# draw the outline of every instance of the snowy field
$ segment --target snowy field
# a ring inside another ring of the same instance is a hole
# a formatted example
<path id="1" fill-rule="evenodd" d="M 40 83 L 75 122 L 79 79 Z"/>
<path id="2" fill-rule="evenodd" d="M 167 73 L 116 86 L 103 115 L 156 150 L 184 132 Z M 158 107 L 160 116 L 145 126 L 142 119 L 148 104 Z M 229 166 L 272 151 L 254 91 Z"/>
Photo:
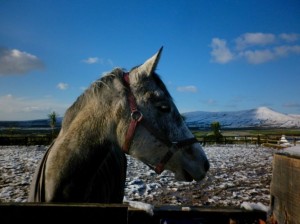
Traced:
<path id="1" fill-rule="evenodd" d="M 175 181 L 173 174 L 168 171 L 164 171 L 160 176 L 137 160 L 128 157 L 128 165 L 125 197 L 129 200 L 140 201 L 154 205 L 168 204 L 173 205 L 204 206 L 227 206 L 240 207 L 244 202 L 251 203 L 258 203 L 268 206 L 269 202 L 270 184 L 272 176 L 272 166 L 273 154 L 279 150 L 252 145 L 213 145 L 204 147 L 206 153 L 210 162 L 211 167 L 206 178 L 200 182 L 181 182 Z M 37 146 L 0 146 L 0 202 L 25 202 L 28 195 L 29 185 L 34 171 L 45 150 L 39 150 Z"/>

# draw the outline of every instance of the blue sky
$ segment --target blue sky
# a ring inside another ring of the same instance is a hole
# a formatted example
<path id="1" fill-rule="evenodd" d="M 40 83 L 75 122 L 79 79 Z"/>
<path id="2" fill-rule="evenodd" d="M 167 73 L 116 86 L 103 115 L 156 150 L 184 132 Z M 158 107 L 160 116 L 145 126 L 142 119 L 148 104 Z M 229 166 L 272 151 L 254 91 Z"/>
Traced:
<path id="1" fill-rule="evenodd" d="M 58 0 L 0 0 L 0 120 L 27 120 L 45 118 L 52 110 L 63 116 L 64 112 L 89 85 L 104 73 L 110 71 L 115 67 L 122 67 L 128 70 L 142 63 L 156 52 L 162 45 L 164 49 L 157 71 L 167 86 L 180 112 L 199 111 L 234 111 L 266 106 L 279 112 L 289 114 L 300 114 L 300 2 L 296 0 L 268 1 L 220 1 L 184 0 L 180 1 L 166 0 L 123 1 L 119 0 L 100 1 Z"/>

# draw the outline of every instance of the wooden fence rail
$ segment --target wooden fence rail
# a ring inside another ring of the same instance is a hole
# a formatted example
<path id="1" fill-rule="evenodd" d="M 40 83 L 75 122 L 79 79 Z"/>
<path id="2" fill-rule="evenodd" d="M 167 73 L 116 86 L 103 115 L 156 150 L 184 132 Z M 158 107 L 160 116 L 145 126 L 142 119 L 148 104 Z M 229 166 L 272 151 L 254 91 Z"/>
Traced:
<path id="1" fill-rule="evenodd" d="M 255 135 L 250 135 L 248 136 L 225 136 L 217 138 L 210 136 L 205 136 L 197 137 L 197 139 L 203 144 L 201 145 L 212 144 L 247 144 L 254 144 L 258 145 L 267 144 L 279 144 L 279 141 L 281 137 L 281 135 L 267 135 L 263 136 L 259 135 L 253 136 Z M 300 139 L 299 137 L 289 136 L 285 136 L 289 139 L 291 139 L 290 142 L 291 144 L 296 145 L 296 141 Z"/>
<path id="2" fill-rule="evenodd" d="M 265 223 L 267 216 L 266 212 L 257 210 L 251 211 L 239 208 L 229 208 L 231 207 L 221 208 L 193 207 L 169 206 L 171 205 L 154 207 L 154 215 L 152 216 L 142 210 L 132 209 L 122 204 L 82 204 L 62 203 L 58 204 L 40 203 L 0 203 L 1 223 L 11 223 L 24 222 L 24 220 L 29 219 L 31 224 L 44 222 L 55 223 L 59 220 L 64 220 L 68 223 L 75 223 L 79 221 L 83 221 L 83 223 L 102 223 L 135 224 L 209 224 L 248 223 Z"/>
<path id="3" fill-rule="evenodd" d="M 273 144 L 278 144 L 278 143 L 282 135 L 263 135 L 265 136 L 256 135 L 258 136 L 250 135 L 248 136 L 224 136 L 219 138 L 215 138 L 211 136 L 198 136 L 197 138 L 199 142 L 203 145 L 216 144 L 253 144 L 259 145 L 268 143 Z M 51 135 L 39 136 L 29 135 L 31 136 L 0 136 L 0 145 L 49 145 L 53 138 Z M 300 140 L 300 137 L 286 136 L 290 140 L 291 144 L 296 145 L 296 140 Z"/>
<path id="4" fill-rule="evenodd" d="M 0 136 L 0 145 L 48 145 L 51 143 L 52 139 L 52 137 L 50 136 L 12 136 L 8 137 Z"/>

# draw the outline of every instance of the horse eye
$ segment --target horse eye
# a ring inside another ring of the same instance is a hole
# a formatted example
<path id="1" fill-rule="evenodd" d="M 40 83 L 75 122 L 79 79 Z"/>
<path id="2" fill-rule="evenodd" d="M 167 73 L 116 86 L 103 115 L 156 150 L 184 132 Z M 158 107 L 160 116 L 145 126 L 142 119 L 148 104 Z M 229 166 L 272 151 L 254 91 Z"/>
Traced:
<path id="1" fill-rule="evenodd" d="M 163 104 L 158 107 L 161 112 L 167 113 L 171 111 L 171 107 L 170 106 L 166 104 Z"/>

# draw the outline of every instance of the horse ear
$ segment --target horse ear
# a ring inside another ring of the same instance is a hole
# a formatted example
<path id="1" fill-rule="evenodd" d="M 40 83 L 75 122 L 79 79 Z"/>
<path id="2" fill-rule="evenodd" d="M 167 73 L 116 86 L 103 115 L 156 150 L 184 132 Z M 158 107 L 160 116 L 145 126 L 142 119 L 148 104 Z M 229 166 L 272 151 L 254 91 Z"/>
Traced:
<path id="1" fill-rule="evenodd" d="M 161 47 L 157 53 L 147 60 L 141 65 L 132 71 L 136 71 L 134 73 L 136 80 L 139 80 L 139 77 L 144 76 L 150 76 L 155 70 L 159 61 L 163 47 Z"/>
<path id="2" fill-rule="evenodd" d="M 161 53 L 163 49 L 163 47 L 161 47 L 158 52 L 146 61 L 145 60 L 144 64 L 139 67 L 140 72 L 141 71 L 144 71 L 147 75 L 151 75 L 155 70 L 159 61 Z"/>

